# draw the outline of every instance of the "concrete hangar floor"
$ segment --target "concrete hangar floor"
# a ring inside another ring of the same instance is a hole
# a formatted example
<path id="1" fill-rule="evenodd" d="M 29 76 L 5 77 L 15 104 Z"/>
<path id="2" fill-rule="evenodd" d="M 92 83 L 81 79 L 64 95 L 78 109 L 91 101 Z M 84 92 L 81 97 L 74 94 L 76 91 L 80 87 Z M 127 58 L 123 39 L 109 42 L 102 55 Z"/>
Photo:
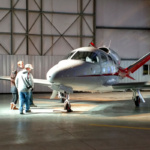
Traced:
<path id="1" fill-rule="evenodd" d="M 150 92 L 142 92 L 143 95 L 146 101 L 146 103 L 141 102 L 141 106 L 139 108 L 135 108 L 134 104 L 131 100 L 132 94 L 131 92 L 116 92 L 114 93 L 104 93 L 100 94 L 82 93 L 75 93 L 70 96 L 71 100 L 70 99 L 73 112 L 69 113 L 65 113 L 63 110 L 63 104 L 58 100 L 49 100 L 49 94 L 34 94 L 34 102 L 39 107 L 35 108 L 31 108 L 31 113 L 20 115 L 18 110 L 10 110 L 9 106 L 11 97 L 11 94 L 0 94 L 0 149 L 5 150 L 67 150 L 135 150 L 149 150 L 150 144 L 149 140 L 150 136 Z"/>

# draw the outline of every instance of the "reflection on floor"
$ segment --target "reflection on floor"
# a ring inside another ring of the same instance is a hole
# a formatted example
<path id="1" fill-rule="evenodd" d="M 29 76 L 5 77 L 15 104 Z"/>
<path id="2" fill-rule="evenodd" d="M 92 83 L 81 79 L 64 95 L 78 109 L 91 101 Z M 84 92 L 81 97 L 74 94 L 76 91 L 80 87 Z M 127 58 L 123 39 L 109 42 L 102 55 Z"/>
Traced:
<path id="1" fill-rule="evenodd" d="M 50 95 L 48 94 L 34 94 L 34 102 L 39 107 L 31 108 L 32 113 L 25 113 L 24 115 L 20 115 L 18 110 L 10 110 L 9 106 L 11 98 L 11 94 L 0 94 L 0 149 L 6 150 L 10 149 L 14 150 L 20 149 L 24 150 L 28 149 L 37 150 L 50 150 L 48 149 L 57 150 L 69 149 L 74 150 L 98 150 L 96 149 L 105 150 L 126 150 L 124 149 L 133 150 L 149 150 L 150 120 L 150 92 L 144 92 L 142 93 L 147 103 L 141 103 L 140 107 L 137 109 L 131 99 L 132 97 L 132 92 L 116 92 L 114 93 L 101 93 L 103 94 L 95 93 L 75 93 L 70 96 L 71 100 L 70 100 L 73 112 L 69 113 L 63 110 L 63 105 L 59 99 L 51 100 L 49 99 Z"/>

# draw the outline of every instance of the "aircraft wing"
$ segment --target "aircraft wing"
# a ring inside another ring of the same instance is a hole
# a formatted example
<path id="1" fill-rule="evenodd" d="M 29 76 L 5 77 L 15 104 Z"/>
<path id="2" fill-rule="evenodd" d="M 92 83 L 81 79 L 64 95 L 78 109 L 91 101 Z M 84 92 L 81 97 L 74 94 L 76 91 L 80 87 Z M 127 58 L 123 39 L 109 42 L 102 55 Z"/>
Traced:
<path id="1" fill-rule="evenodd" d="M 51 86 L 51 83 L 49 82 L 45 79 L 33 79 L 35 84 L 39 84 L 47 86 Z M 5 80 L 10 81 L 11 80 L 10 76 L 0 76 L 0 80 Z"/>
<path id="2" fill-rule="evenodd" d="M 141 89 L 145 90 L 143 89 L 150 89 L 150 82 L 132 82 L 130 83 L 120 83 L 112 85 L 112 86 L 114 90 L 125 90 L 132 89 L 136 90 L 137 88 L 137 90 Z"/>
<path id="3" fill-rule="evenodd" d="M 50 87 L 51 85 L 51 83 L 45 79 L 33 79 L 34 83 L 37 84 L 48 86 Z"/>
<path id="4" fill-rule="evenodd" d="M 6 80 L 10 81 L 11 80 L 10 76 L 0 76 L 0 80 Z"/>

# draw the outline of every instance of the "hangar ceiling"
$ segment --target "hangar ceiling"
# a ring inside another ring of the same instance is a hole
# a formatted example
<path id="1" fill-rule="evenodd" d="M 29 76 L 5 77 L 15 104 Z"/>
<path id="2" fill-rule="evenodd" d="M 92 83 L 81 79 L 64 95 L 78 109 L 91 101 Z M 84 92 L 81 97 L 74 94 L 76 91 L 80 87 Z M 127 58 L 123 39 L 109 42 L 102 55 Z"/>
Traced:
<path id="1" fill-rule="evenodd" d="M 0 54 L 13 55 L 21 54 L 30 55 L 64 55 L 73 49 L 83 46 L 87 46 L 90 42 L 95 40 L 95 13 L 94 8 L 95 4 L 95 0 L 34 0 L 0 0 Z"/>

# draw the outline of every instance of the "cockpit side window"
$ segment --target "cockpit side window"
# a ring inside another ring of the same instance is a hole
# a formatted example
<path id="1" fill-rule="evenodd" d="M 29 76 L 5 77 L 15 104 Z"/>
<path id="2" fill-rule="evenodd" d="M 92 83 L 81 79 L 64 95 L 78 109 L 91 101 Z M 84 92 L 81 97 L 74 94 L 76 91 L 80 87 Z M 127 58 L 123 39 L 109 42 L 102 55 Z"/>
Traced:
<path id="1" fill-rule="evenodd" d="M 91 63 L 95 63 L 99 62 L 99 59 L 96 53 L 92 52 L 87 52 L 79 51 L 70 59 L 80 60 Z"/>
<path id="2" fill-rule="evenodd" d="M 102 63 L 103 62 L 107 62 L 107 57 L 103 54 L 101 54 Z"/>

